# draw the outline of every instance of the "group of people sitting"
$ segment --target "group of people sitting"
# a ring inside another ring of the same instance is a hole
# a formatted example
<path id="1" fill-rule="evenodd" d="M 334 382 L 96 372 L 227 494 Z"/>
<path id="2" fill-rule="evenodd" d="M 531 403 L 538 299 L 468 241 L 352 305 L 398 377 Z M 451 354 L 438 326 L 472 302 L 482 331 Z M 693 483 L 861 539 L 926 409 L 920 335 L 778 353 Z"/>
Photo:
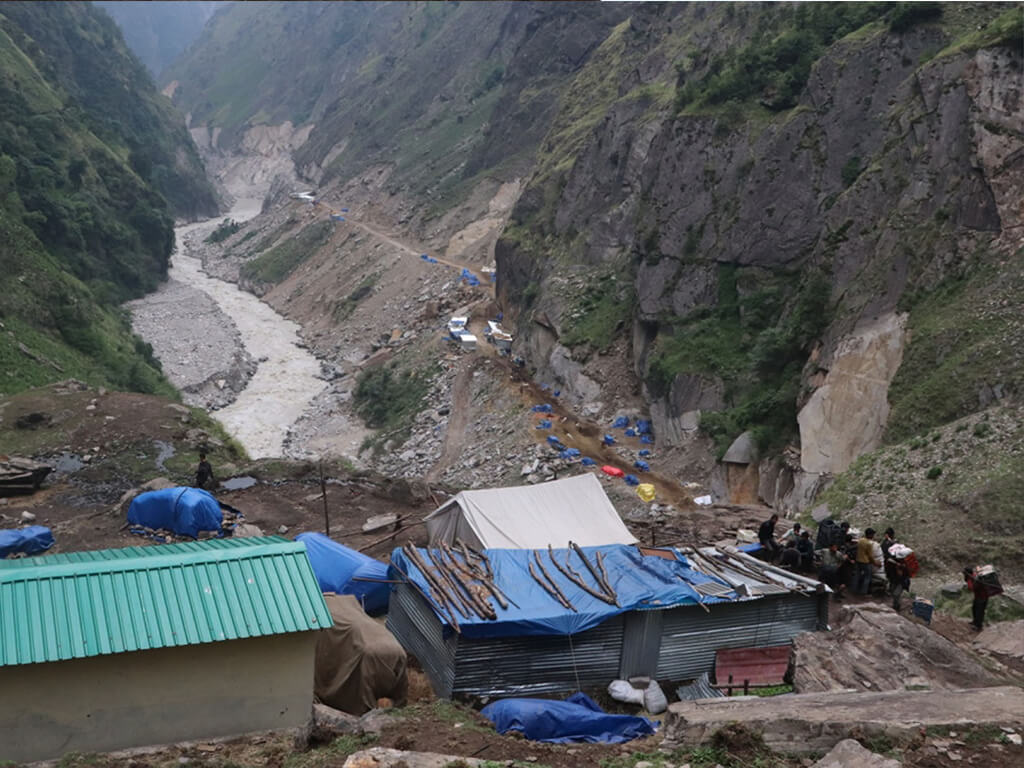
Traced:
<path id="1" fill-rule="evenodd" d="M 832 538 L 827 547 L 816 549 L 809 532 L 797 522 L 778 539 L 774 532 L 779 516 L 774 514 L 759 527 L 758 536 L 764 555 L 772 562 L 795 572 L 816 573 L 818 579 L 833 589 L 837 600 L 841 600 L 846 593 L 866 595 L 872 591 L 873 581 L 881 582 L 883 574 L 888 594 L 893 598 L 893 608 L 899 612 L 901 595 L 910 587 L 910 570 L 903 558 L 896 555 L 892 548 L 897 544 L 894 528 L 887 528 L 881 541 L 876 541 L 874 528 L 867 528 L 859 539 L 850 533 L 849 522 L 840 523 L 838 536 Z"/>

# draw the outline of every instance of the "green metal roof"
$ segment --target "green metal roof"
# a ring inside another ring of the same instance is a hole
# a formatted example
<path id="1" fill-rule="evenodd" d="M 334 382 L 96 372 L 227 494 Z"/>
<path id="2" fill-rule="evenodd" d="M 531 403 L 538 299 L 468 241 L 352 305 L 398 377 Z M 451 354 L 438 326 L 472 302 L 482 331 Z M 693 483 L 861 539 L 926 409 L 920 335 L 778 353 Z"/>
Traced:
<path id="1" fill-rule="evenodd" d="M 276 537 L 215 540 L 73 553 L 0 561 L 0 666 L 35 663 L 321 629 L 333 624 L 307 556 L 304 544 Z"/>

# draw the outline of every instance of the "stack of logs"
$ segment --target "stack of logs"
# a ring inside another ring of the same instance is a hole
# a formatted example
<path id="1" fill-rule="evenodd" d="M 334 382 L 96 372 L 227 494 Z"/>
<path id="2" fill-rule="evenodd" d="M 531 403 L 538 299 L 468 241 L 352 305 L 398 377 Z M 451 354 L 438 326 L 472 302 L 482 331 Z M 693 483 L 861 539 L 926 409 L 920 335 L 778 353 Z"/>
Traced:
<path id="1" fill-rule="evenodd" d="M 559 562 L 552 547 L 548 545 L 548 554 L 552 563 L 568 580 L 593 597 L 616 607 L 620 607 L 616 594 L 609 582 L 603 559 L 603 555 L 600 551 L 596 553 L 596 568 L 578 545 L 570 541 L 564 565 Z M 570 602 L 543 564 L 539 551 L 533 550 L 533 562 L 528 563 L 530 574 L 541 586 L 565 608 L 577 613 L 577 608 Z M 597 589 L 590 587 L 579 572 L 572 568 L 570 562 L 571 552 L 576 552 L 597 584 Z M 534 570 L 534 561 L 540 571 Z"/>
<path id="2" fill-rule="evenodd" d="M 457 615 L 469 620 L 474 614 L 482 619 L 493 620 L 497 618 L 496 611 L 490 601 L 492 595 L 502 609 L 507 609 L 511 601 L 495 583 L 493 571 L 487 555 L 467 545 L 461 539 L 456 541 L 456 552 L 446 543 L 442 543 L 439 549 L 426 549 L 426 560 L 410 541 L 403 546 L 403 552 L 424 576 L 430 589 L 430 598 L 449 616 L 449 623 L 456 632 L 460 631 Z"/>

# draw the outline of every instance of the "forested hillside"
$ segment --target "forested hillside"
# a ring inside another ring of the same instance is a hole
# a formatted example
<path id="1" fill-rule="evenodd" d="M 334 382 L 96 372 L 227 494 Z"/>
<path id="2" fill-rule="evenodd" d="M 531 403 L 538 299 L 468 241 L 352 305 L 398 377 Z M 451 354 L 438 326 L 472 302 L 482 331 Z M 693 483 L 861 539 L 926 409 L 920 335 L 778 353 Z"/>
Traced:
<path id="1" fill-rule="evenodd" d="M 4 369 L 0 390 L 7 392 L 71 375 L 117 386 L 148 391 L 167 387 L 143 344 L 131 336 L 117 304 L 152 289 L 165 277 L 173 242 L 173 217 L 215 213 L 216 201 L 200 161 L 172 107 L 156 91 L 144 69 L 128 51 L 114 22 L 87 3 L 11 3 L 0 8 L 0 275 L 0 316 L 5 332 L 0 338 L 0 355 Z"/>

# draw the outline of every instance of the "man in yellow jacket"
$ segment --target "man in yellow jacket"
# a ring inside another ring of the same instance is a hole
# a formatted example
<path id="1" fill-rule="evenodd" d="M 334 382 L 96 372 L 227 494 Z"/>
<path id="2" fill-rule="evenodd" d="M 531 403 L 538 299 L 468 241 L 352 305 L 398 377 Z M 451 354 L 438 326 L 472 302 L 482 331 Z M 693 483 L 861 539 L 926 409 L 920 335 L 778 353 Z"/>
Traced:
<path id="1" fill-rule="evenodd" d="M 856 572 L 855 576 L 854 593 L 866 595 L 870 590 L 873 568 L 876 564 L 874 536 L 875 532 L 873 528 L 868 528 L 865 532 L 863 537 L 858 541 L 855 562 Z M 879 567 L 882 563 L 876 563 Z"/>

